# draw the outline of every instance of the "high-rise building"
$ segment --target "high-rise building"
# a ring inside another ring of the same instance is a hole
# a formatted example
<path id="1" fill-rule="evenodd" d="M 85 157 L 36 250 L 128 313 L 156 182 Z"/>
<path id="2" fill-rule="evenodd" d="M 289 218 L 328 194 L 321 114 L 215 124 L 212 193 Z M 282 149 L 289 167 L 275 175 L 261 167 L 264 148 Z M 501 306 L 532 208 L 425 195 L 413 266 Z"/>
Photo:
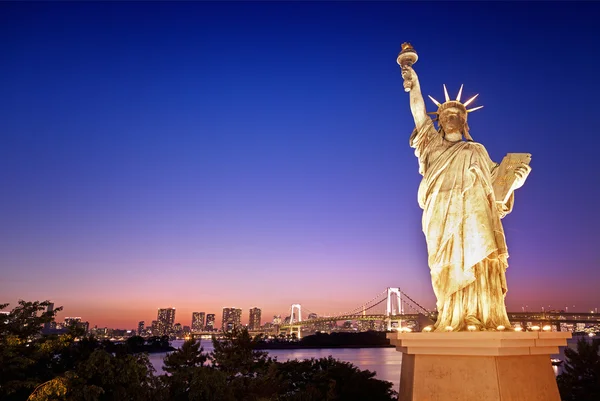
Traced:
<path id="1" fill-rule="evenodd" d="M 180 324 L 182 323 L 176 323 L 173 327 L 173 331 L 177 337 L 181 337 L 183 334 L 183 326 Z"/>
<path id="2" fill-rule="evenodd" d="M 157 317 L 159 333 L 161 335 L 168 335 L 172 332 L 175 319 L 175 308 L 159 308 L 158 311 L 158 317 Z"/>
<path id="3" fill-rule="evenodd" d="M 64 327 L 69 327 L 81 322 L 81 317 L 65 317 L 64 320 Z"/>
<path id="4" fill-rule="evenodd" d="M 281 325 L 282 321 L 281 315 L 274 315 L 273 318 L 273 322 L 272 320 L 273 325 Z"/>
<path id="5" fill-rule="evenodd" d="M 215 330 L 215 314 L 207 314 L 206 317 L 206 324 L 205 328 L 207 331 L 211 331 Z"/>
<path id="6" fill-rule="evenodd" d="M 153 320 L 151 326 L 151 332 L 153 336 L 155 336 L 159 334 L 159 323 L 157 320 Z"/>
<path id="7" fill-rule="evenodd" d="M 262 310 L 257 307 L 255 307 L 249 310 L 249 327 L 248 325 L 249 330 L 256 330 L 260 328 L 261 324 L 261 311 Z"/>
<path id="8" fill-rule="evenodd" d="M 192 317 L 192 324 L 191 328 L 193 332 L 200 332 L 204 330 L 204 328 L 205 312 L 193 312 Z"/>
<path id="9" fill-rule="evenodd" d="M 54 308 L 54 303 L 49 303 L 47 307 L 47 308 L 46 312 L 49 313 L 53 312 Z M 44 331 L 48 332 L 47 331 L 51 330 L 51 323 L 54 323 L 52 322 L 46 322 L 44 325 Z"/>
<path id="10" fill-rule="evenodd" d="M 137 330 L 137 334 L 141 336 L 144 330 L 145 322 L 145 321 L 139 321 Z"/>
<path id="11" fill-rule="evenodd" d="M 241 309 L 235 308 L 223 308 L 222 331 L 230 331 L 236 328 L 241 326 L 241 313 L 242 313 Z"/>
<path id="12" fill-rule="evenodd" d="M 82 329 L 87 333 L 89 329 L 89 322 L 83 322 L 80 317 L 65 317 L 63 327 L 65 328 L 74 327 Z"/>

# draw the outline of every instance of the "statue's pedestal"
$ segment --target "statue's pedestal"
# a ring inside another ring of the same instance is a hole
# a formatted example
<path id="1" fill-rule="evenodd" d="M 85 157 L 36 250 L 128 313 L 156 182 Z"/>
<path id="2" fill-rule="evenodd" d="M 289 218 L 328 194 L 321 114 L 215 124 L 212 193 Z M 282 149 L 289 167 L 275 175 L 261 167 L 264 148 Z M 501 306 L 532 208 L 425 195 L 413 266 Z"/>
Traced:
<path id="1" fill-rule="evenodd" d="M 558 346 L 566 346 L 566 340 L 571 337 L 571 333 L 561 332 L 486 332 L 402 333 L 388 333 L 388 338 L 398 351 L 403 353 L 402 360 L 399 401 L 560 401 L 555 375 L 551 365 L 550 355 L 559 353 Z"/>

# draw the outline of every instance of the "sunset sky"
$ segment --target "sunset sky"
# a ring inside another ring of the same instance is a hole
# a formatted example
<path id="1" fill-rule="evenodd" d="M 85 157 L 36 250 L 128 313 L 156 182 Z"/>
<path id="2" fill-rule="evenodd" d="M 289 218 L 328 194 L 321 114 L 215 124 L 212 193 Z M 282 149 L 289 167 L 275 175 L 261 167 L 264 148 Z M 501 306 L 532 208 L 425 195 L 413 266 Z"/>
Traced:
<path id="1" fill-rule="evenodd" d="M 600 176 L 599 157 L 600 57 L 597 22 L 600 3 L 362 2 L 175 2 L 27 3 L 1 2 L 0 15 L 0 303 L 48 299 L 65 308 L 59 317 L 80 316 L 94 325 L 133 329 L 140 319 L 150 323 L 159 307 L 177 307 L 176 321 L 190 325 L 192 311 L 215 312 L 220 323 L 222 306 L 243 308 L 242 322 L 247 322 L 249 308 L 257 306 L 263 309 L 263 323 L 276 314 L 285 315 L 293 302 L 321 315 L 349 311 L 389 287 L 400 287 L 419 303 L 432 308 L 435 304 L 416 194 L 421 177 L 408 139 L 414 125 L 396 59 L 402 42 L 411 41 L 420 56 L 415 66 L 424 93 L 442 100 L 444 82 L 453 96 L 464 83 L 463 100 L 479 92 L 475 105 L 486 106 L 468 117 L 472 135 L 498 163 L 507 152 L 532 152 L 532 173 L 515 197 L 515 210 L 503 220 L 509 251 L 507 307 L 511 311 L 547 308 L 587 311 L 600 307 Z M 428 112 L 437 110 L 427 99 Z"/>

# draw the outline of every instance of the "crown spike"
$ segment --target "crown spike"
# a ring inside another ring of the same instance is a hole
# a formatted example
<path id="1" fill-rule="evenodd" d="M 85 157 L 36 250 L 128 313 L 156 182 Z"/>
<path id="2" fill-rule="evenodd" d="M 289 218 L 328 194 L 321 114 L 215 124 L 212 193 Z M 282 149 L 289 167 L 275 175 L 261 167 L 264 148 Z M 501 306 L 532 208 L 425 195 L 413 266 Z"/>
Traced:
<path id="1" fill-rule="evenodd" d="M 450 101 L 449 95 L 445 84 L 443 84 L 445 100 L 446 102 Z"/>
<path id="2" fill-rule="evenodd" d="M 432 100 L 435 105 L 439 107 L 440 106 L 442 105 L 430 95 L 427 96 Z"/>
<path id="3" fill-rule="evenodd" d="M 484 107 L 483 105 L 481 106 L 480 106 L 470 109 L 467 110 L 467 113 L 469 113 L 480 109 Z"/>
<path id="4" fill-rule="evenodd" d="M 456 101 L 460 101 L 460 100 L 462 93 L 463 85 L 462 83 L 458 93 L 456 100 Z"/>
<path id="5" fill-rule="evenodd" d="M 466 107 L 467 106 L 478 97 L 479 94 L 477 94 L 468 100 L 463 104 Z"/>

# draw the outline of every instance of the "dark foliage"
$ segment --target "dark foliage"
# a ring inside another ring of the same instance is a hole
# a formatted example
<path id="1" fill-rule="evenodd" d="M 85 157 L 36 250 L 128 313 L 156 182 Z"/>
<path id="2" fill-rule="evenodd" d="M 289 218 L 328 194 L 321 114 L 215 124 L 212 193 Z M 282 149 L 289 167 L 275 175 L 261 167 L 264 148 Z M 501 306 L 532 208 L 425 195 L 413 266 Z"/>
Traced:
<path id="1" fill-rule="evenodd" d="M 592 341 L 586 341 L 583 337 L 577 341 L 577 351 L 566 347 L 565 352 L 566 360 L 563 367 L 564 372 L 557 377 L 557 381 L 562 401 L 600 401 L 600 339 L 596 339 Z"/>
<path id="2" fill-rule="evenodd" d="M 268 356 L 267 352 L 257 350 L 258 340 L 251 337 L 247 330 L 234 329 L 232 332 L 225 333 L 224 338 L 217 340 L 213 335 L 213 344 L 214 350 L 210 356 L 213 366 L 229 375 L 236 376 L 254 376 L 266 369 L 271 360 Z"/>
<path id="3" fill-rule="evenodd" d="M 340 361 L 328 356 L 328 358 L 324 358 L 299 361 L 295 360 L 277 364 L 269 373 L 270 380 L 279 384 L 278 392 L 280 395 L 278 400 L 303 401 L 332 400 L 359 401 L 363 400 L 378 401 L 384 401 L 395 399 L 395 393 L 392 389 L 392 383 L 375 379 L 375 373 L 367 370 L 362 371 L 350 363 Z"/>

